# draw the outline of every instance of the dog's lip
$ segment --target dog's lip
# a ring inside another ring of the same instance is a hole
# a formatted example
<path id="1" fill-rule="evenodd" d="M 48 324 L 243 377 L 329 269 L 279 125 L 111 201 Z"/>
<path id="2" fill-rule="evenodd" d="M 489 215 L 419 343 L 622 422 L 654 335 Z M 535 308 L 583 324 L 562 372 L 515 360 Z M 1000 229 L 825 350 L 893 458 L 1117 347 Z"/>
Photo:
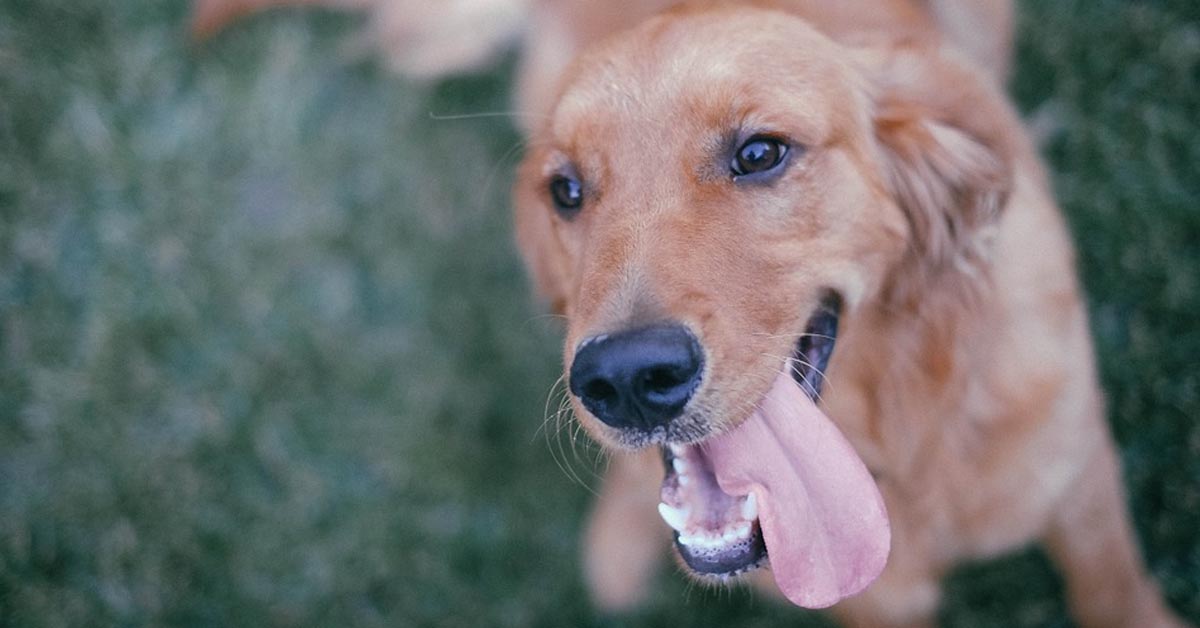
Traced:
<path id="1" fill-rule="evenodd" d="M 672 444 L 663 448 L 663 458 L 666 469 L 661 495 L 660 514 L 673 529 L 676 549 L 684 564 L 694 575 L 722 580 L 752 571 L 769 563 L 768 553 L 757 517 L 757 507 L 753 496 L 730 496 L 721 491 L 707 463 L 702 443 Z M 793 379 L 816 404 L 824 382 L 824 374 L 836 340 L 842 300 L 834 293 L 828 293 L 810 317 L 804 331 L 797 340 L 789 365 Z"/>
<path id="2" fill-rule="evenodd" d="M 791 370 L 793 378 L 814 402 L 818 403 L 825 379 L 825 373 L 837 339 L 839 318 L 842 310 L 842 300 L 836 292 L 829 292 L 822 299 L 820 303 L 809 319 L 804 332 L 797 340 L 792 357 Z"/>

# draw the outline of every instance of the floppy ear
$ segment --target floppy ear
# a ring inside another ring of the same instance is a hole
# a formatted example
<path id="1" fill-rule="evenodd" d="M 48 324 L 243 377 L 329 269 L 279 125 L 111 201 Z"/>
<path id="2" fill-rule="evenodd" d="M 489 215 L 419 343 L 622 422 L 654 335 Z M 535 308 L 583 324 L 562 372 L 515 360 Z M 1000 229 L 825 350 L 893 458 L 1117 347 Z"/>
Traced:
<path id="1" fill-rule="evenodd" d="M 971 269 L 986 258 L 989 236 L 1007 201 L 1012 185 L 1012 166 L 1021 130 L 1016 117 L 982 71 L 940 56 L 936 51 L 894 50 L 872 63 L 874 99 L 873 127 L 888 191 L 906 216 L 910 229 L 911 253 L 925 270 Z"/>
<path id="2" fill-rule="evenodd" d="M 535 150 L 529 153 L 519 168 L 513 196 L 514 212 L 514 227 L 518 248 L 524 260 L 536 292 L 556 314 L 564 314 L 568 287 L 566 263 L 569 259 L 562 247 L 555 231 L 543 174 L 540 170 L 541 159 Z"/>

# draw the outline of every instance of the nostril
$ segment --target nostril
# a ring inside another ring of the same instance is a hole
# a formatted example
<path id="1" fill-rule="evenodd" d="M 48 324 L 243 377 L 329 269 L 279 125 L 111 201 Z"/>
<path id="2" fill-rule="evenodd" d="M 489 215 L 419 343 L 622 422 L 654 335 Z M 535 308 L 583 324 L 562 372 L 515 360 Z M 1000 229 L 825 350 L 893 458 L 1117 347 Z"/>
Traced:
<path id="1" fill-rule="evenodd" d="M 698 367 L 693 364 L 674 364 L 649 368 L 640 374 L 635 393 L 636 402 L 646 411 L 667 416 L 672 416 L 678 413 L 690 398 L 698 383 Z"/>
<path id="2" fill-rule="evenodd" d="M 604 403 L 608 403 L 614 401 L 619 397 L 619 393 L 614 385 L 607 381 L 602 379 L 594 379 L 583 386 L 581 391 L 583 397 L 595 402 Z"/>
<path id="3" fill-rule="evenodd" d="M 664 367 L 650 369 L 642 374 L 643 389 L 650 392 L 661 393 L 670 392 L 686 382 L 690 377 L 683 373 L 684 369 Z"/>

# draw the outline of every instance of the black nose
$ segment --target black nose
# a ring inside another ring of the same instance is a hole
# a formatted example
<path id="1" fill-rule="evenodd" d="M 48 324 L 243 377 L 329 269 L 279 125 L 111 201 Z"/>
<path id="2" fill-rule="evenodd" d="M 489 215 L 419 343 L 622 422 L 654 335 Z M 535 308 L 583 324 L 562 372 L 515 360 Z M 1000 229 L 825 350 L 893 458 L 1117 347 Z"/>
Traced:
<path id="1" fill-rule="evenodd" d="M 637 427 L 648 430 L 664 425 L 679 416 L 699 383 L 703 364 L 703 356 L 698 342 L 691 332 L 681 325 L 670 324 L 649 327 L 596 338 L 589 341 L 577 352 L 570 371 L 570 389 L 593 415 L 610 426 L 622 428 Z"/>

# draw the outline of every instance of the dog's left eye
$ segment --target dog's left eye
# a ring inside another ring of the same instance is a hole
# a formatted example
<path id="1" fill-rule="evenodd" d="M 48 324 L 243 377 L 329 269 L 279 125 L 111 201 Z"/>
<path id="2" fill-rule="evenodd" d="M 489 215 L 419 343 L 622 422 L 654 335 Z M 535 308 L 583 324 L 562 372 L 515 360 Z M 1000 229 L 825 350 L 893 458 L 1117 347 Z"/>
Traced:
<path id="1" fill-rule="evenodd" d="M 558 212 L 565 217 L 572 217 L 581 207 L 583 200 L 583 186 L 576 177 L 568 175 L 557 175 L 549 181 L 549 189 L 550 195 Z"/>
<path id="2" fill-rule="evenodd" d="M 776 139 L 763 136 L 754 136 L 741 145 L 737 150 L 730 164 L 731 171 L 735 178 L 754 174 L 767 172 L 776 168 L 781 164 L 789 149 L 787 145 Z"/>

